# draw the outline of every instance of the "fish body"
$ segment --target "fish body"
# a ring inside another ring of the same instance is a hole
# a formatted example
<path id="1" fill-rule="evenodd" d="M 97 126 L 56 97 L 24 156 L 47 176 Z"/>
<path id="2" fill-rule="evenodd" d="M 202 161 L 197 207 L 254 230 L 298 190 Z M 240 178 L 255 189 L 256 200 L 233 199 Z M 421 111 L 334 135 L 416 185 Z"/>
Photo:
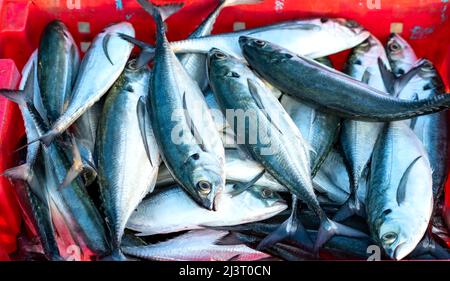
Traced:
<path id="1" fill-rule="evenodd" d="M 165 261 L 227 261 L 231 259 L 244 260 L 256 260 L 268 257 L 268 255 L 245 246 L 244 244 L 231 246 L 223 245 L 216 245 L 216 241 L 228 234 L 228 231 L 200 230 L 192 231 L 172 239 L 154 244 L 138 247 L 124 247 L 123 250 L 125 254 L 145 259 Z"/>
<path id="2" fill-rule="evenodd" d="M 124 71 L 109 91 L 99 122 L 98 139 L 97 147 L 99 182 L 103 204 L 112 233 L 113 254 L 120 254 L 120 246 L 126 223 L 131 214 L 147 193 L 153 191 L 160 161 L 157 145 L 151 127 L 143 128 L 145 124 L 150 125 L 150 114 L 140 114 L 137 103 L 146 99 L 148 93 L 150 73 L 149 67 L 134 69 L 128 64 Z"/>
<path id="3" fill-rule="evenodd" d="M 371 171 L 366 202 L 368 221 L 373 239 L 383 247 L 387 255 L 393 259 L 400 260 L 409 254 L 421 240 L 428 226 L 433 208 L 432 179 L 432 173 L 429 160 L 423 145 L 411 129 L 403 122 L 392 122 L 386 126 L 377 143 L 374 150 L 371 165 Z"/>
<path id="4" fill-rule="evenodd" d="M 104 95 L 121 73 L 130 55 L 133 46 L 118 37 L 118 33 L 123 33 L 129 36 L 134 36 L 134 30 L 131 24 L 126 22 L 122 22 L 107 27 L 100 33 L 96 36 L 81 62 L 76 80 L 73 87 L 69 104 L 63 114 L 52 124 L 51 129 L 44 134 L 41 138 L 42 142 L 47 145 L 58 135 L 62 133 L 90 108 Z M 92 77 L 96 77 L 93 81 Z"/>
<path id="5" fill-rule="evenodd" d="M 233 192 L 235 189 L 233 185 L 226 185 L 224 192 L 217 196 L 216 202 L 217 206 L 215 211 L 210 211 L 199 206 L 178 186 L 174 186 L 162 189 L 145 199 L 132 214 L 127 224 L 127 228 L 139 232 L 138 236 L 143 236 L 203 228 L 213 226 L 223 226 L 234 225 L 263 220 L 273 216 L 279 213 L 287 208 L 286 203 L 274 192 L 267 188 L 256 186 L 252 186 L 247 190 L 235 195 Z"/>
<path id="6" fill-rule="evenodd" d="M 165 33 L 163 21 L 168 15 L 160 12 L 160 7 L 156 7 L 149 3 L 140 1 L 141 5 L 147 5 L 146 9 L 154 18 L 157 24 L 157 43 L 150 89 L 149 102 L 151 106 L 151 118 L 153 128 L 161 155 L 168 169 L 180 185 L 201 205 L 208 209 L 213 209 L 215 195 L 221 192 L 225 183 L 225 163 L 224 148 L 202 93 L 196 82 L 192 80 L 170 48 Z M 169 12 L 174 13 L 180 7 L 168 6 L 173 9 Z"/>
<path id="7" fill-rule="evenodd" d="M 253 69 L 265 79 L 283 92 L 297 97 L 307 103 L 318 106 L 322 111 L 349 119 L 376 122 L 400 120 L 407 119 L 444 110 L 450 106 L 450 95 L 440 95 L 427 99 L 415 101 L 402 100 L 384 93 L 333 69 L 327 67 L 304 56 L 299 55 L 269 42 L 243 36 L 239 39 L 245 57 Z"/>
<path id="8" fill-rule="evenodd" d="M 39 86 L 43 104 L 50 124 L 54 123 L 66 109 L 70 100 L 72 88 L 77 75 L 80 59 L 78 48 L 72 36 L 65 25 L 60 20 L 54 20 L 45 27 L 40 40 L 38 56 L 38 76 Z"/>

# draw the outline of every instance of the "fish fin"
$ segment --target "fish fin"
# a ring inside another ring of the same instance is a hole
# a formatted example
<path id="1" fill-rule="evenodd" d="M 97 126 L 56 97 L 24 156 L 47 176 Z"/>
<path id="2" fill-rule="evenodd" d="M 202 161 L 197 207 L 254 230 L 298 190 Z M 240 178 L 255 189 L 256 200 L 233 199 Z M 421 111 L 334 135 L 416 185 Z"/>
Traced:
<path id="1" fill-rule="evenodd" d="M 229 233 L 222 237 L 218 239 L 213 243 L 216 245 L 237 245 L 244 244 L 234 232 L 229 232 Z"/>
<path id="2" fill-rule="evenodd" d="M 377 61 L 378 61 L 378 64 L 381 76 L 385 87 L 389 94 L 394 95 L 392 94 L 396 94 L 394 88 L 396 78 L 394 74 L 389 70 L 380 57 L 379 57 Z"/>
<path id="3" fill-rule="evenodd" d="M 204 152 L 207 152 L 206 147 L 205 147 L 203 142 L 199 137 L 200 135 L 194 123 L 189 115 L 186 98 L 186 94 L 184 91 L 183 96 L 183 111 L 187 122 L 190 128 L 191 133 L 196 141 L 197 143 Z"/>
<path id="4" fill-rule="evenodd" d="M 397 97 L 409 82 L 412 78 L 418 74 L 421 68 L 423 63 L 421 63 L 415 66 L 406 73 L 396 79 L 394 85 L 394 90 Z"/>
<path id="5" fill-rule="evenodd" d="M 18 90 L 2 89 L 0 89 L 0 96 L 1 96 L 19 105 L 20 106 L 24 106 L 26 105 L 26 101 L 23 94 L 22 95 L 22 91 Z"/>
<path id="6" fill-rule="evenodd" d="M 234 185 L 235 189 L 230 193 L 232 198 L 238 195 L 252 187 L 264 174 L 265 173 L 265 169 L 264 169 L 259 173 L 254 177 L 254 178 L 247 182 L 243 183 L 238 183 Z"/>
<path id="7" fill-rule="evenodd" d="M 446 249 L 441 246 L 432 238 L 431 233 L 427 231 L 423 238 L 413 251 L 413 252 L 410 253 L 410 257 L 418 257 L 422 255 L 429 254 L 438 259 L 450 259 L 450 252 Z"/>
<path id="8" fill-rule="evenodd" d="M 222 7 L 227 7 L 241 5 L 247 5 L 258 4 L 263 2 L 263 0 L 220 0 Z"/>
<path id="9" fill-rule="evenodd" d="M 119 33 L 119 37 L 139 47 L 141 50 L 136 61 L 136 68 L 140 68 L 144 66 L 150 62 L 154 57 L 155 52 L 155 48 L 151 45 L 147 43 L 137 39 L 131 36 L 121 33 Z"/>
<path id="10" fill-rule="evenodd" d="M 363 74 L 362 79 L 361 77 L 361 82 L 362 82 L 366 84 L 368 84 L 370 80 L 371 75 L 369 71 L 367 69 Z"/>
<path id="11" fill-rule="evenodd" d="M 302 245 L 307 249 L 312 249 L 312 242 L 305 228 L 302 223 L 298 217 L 297 212 L 297 198 L 294 194 L 292 197 L 293 202 L 291 214 L 288 219 L 281 224 L 276 230 L 267 236 L 257 245 L 256 250 L 262 250 L 268 248 L 280 241 L 287 239 L 293 240 Z"/>
<path id="12" fill-rule="evenodd" d="M 406 192 L 408 179 L 409 174 L 411 171 L 414 165 L 422 156 L 419 156 L 413 160 L 407 168 L 403 174 L 401 178 L 397 189 L 396 198 L 397 204 L 400 205 L 404 202 L 406 196 Z"/>
<path id="13" fill-rule="evenodd" d="M 60 133 L 54 130 L 50 130 L 43 135 L 37 139 L 32 141 L 27 144 L 28 145 L 36 141 L 39 141 L 48 147 L 52 142 L 59 134 Z"/>
<path id="14" fill-rule="evenodd" d="M 102 45 L 104 53 L 108 60 L 111 64 L 111 65 L 115 65 L 114 64 L 111 59 L 109 55 L 108 48 L 108 43 L 111 37 L 111 34 L 109 33 L 105 35 L 102 42 Z"/>
<path id="15" fill-rule="evenodd" d="M 76 179 L 83 170 L 83 164 L 79 149 L 74 137 L 72 137 L 72 154 L 73 162 L 63 181 L 58 188 L 58 190 L 60 190 L 68 186 L 72 181 Z"/>
<path id="16" fill-rule="evenodd" d="M 249 91 L 251 94 L 251 95 L 259 108 L 265 112 L 267 112 L 260 97 L 256 83 L 251 79 L 247 79 Z M 265 115 L 268 120 L 276 129 L 282 136 L 283 134 L 280 128 L 274 123 L 270 117 L 270 116 Z"/>
<path id="17" fill-rule="evenodd" d="M 351 237 L 360 238 L 367 238 L 368 235 L 360 231 L 341 224 L 328 219 L 325 219 L 320 225 L 314 247 L 314 252 L 318 252 L 319 248 L 324 244 L 331 238 L 336 235 Z"/>
<path id="18" fill-rule="evenodd" d="M 164 21 L 183 7 L 184 3 L 174 3 L 166 4 L 158 6 L 151 3 L 146 0 L 137 0 L 137 2 L 141 5 L 144 10 L 150 14 L 155 18 L 157 17 L 161 17 L 162 21 Z"/>
<path id="19" fill-rule="evenodd" d="M 18 180 L 22 180 L 28 182 L 32 176 L 32 172 L 28 163 L 26 163 L 19 166 L 18 166 L 5 170 L 1 176 L 4 176 L 8 178 Z"/>
<path id="20" fill-rule="evenodd" d="M 226 261 L 239 261 L 239 259 L 241 255 L 239 254 L 237 254 L 233 256 Z"/>
<path id="21" fill-rule="evenodd" d="M 140 97 L 137 104 L 137 113 L 139 122 L 139 126 L 142 138 L 147 155 L 151 165 L 154 167 L 158 165 L 158 161 L 152 153 L 151 154 L 150 147 L 150 139 L 153 135 L 153 132 L 150 123 L 150 116 L 148 112 L 146 103 L 144 101 L 143 97 Z"/>
<path id="22" fill-rule="evenodd" d="M 364 204 L 360 201 L 356 195 L 357 194 L 352 194 L 347 200 L 340 208 L 333 218 L 333 220 L 338 221 L 342 221 L 354 215 L 357 215 L 364 218 L 366 216 Z"/>

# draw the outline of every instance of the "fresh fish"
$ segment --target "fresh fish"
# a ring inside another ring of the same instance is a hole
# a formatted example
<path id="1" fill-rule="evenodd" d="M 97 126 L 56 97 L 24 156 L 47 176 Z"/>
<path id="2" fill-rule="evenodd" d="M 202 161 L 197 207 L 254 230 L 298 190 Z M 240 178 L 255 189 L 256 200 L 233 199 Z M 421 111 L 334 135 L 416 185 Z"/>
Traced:
<path id="1" fill-rule="evenodd" d="M 414 51 L 407 41 L 397 34 L 393 33 L 389 37 L 386 46 L 386 52 L 394 75 L 398 77 L 405 74 L 411 70 L 418 59 Z"/>
<path id="2" fill-rule="evenodd" d="M 257 28 L 222 34 L 205 36 L 201 38 L 189 39 L 174 42 L 170 42 L 171 49 L 176 53 L 206 53 L 213 48 L 218 48 L 230 55 L 240 59 L 244 58 L 238 42 L 241 36 L 250 36 L 262 40 L 266 40 L 270 42 L 274 42 L 295 53 L 312 58 L 318 58 L 330 55 L 353 47 L 364 41 L 370 34 L 355 21 L 338 18 L 316 18 L 316 19 L 289 21 Z M 146 50 L 149 53 L 154 52 L 154 47 L 150 45 L 126 35 L 121 37 L 131 42 Z M 330 38 L 333 38 L 333 44 L 330 44 Z"/>
<path id="3" fill-rule="evenodd" d="M 447 175 L 448 135 L 448 122 L 446 112 L 439 113 L 418 117 L 412 120 L 410 126 L 422 142 L 429 157 L 433 173 L 433 188 L 434 198 L 439 198 L 442 194 Z M 402 90 L 399 94 L 399 98 L 412 100 L 423 99 L 435 96 L 444 91 L 445 87 L 442 79 L 436 69 L 430 61 L 423 59 L 416 63 L 419 67 L 419 71 Z"/>
<path id="4" fill-rule="evenodd" d="M 78 70 L 80 58 L 77 46 L 72 36 L 65 25 L 60 20 L 54 20 L 47 25 L 42 33 L 39 46 L 38 59 L 38 76 L 39 86 L 43 104 L 48 118 L 49 124 L 53 124 L 62 114 L 67 108 L 71 95 L 72 88 L 75 81 Z"/>
<path id="5" fill-rule="evenodd" d="M 107 96 L 99 124 L 97 149 L 98 159 L 99 184 L 103 203 L 112 234 L 112 259 L 125 259 L 120 250 L 120 246 L 126 223 L 131 214 L 148 192 L 152 192 L 155 185 L 160 159 L 157 146 L 150 123 L 150 116 L 146 109 L 144 102 L 149 91 L 150 70 L 146 66 L 135 70 L 133 59 L 112 87 Z"/>
<path id="6" fill-rule="evenodd" d="M 393 259 L 400 260 L 413 251 L 422 238 L 428 226 L 432 212 L 433 206 L 432 181 L 432 170 L 424 147 L 412 130 L 403 122 L 392 122 L 385 127 L 375 147 L 371 163 L 371 171 L 366 202 L 368 221 L 373 239 L 383 247 L 387 255 Z"/>
<path id="7" fill-rule="evenodd" d="M 211 87 L 223 111 L 243 112 L 249 116 L 230 116 L 241 124 L 232 125 L 237 136 L 244 140 L 239 144 L 245 148 L 255 160 L 259 161 L 270 174 L 287 188 L 294 195 L 303 201 L 314 211 L 321 221 L 321 232 L 315 246 L 315 250 L 332 236 L 331 231 L 335 234 L 345 229 L 347 234 L 358 235 L 357 233 L 351 233 L 349 229 L 330 221 L 320 206 L 314 191 L 310 173 L 309 157 L 310 149 L 299 130 L 276 98 L 264 87 L 264 83 L 260 81 L 249 68 L 240 61 L 216 49 L 212 49 L 208 55 L 209 77 Z M 298 221 L 299 229 L 299 234 L 306 243 L 308 238 L 302 226 Z M 258 132 L 258 138 L 246 141 L 247 136 L 257 135 Z M 288 231 L 292 222 L 288 221 L 288 229 L 283 229 L 283 232 Z M 293 217 L 297 207 L 293 207 Z M 246 121 L 247 117 L 254 118 Z M 229 124 L 231 118 L 227 117 Z"/>
<path id="8" fill-rule="evenodd" d="M 216 245 L 215 242 L 229 233 L 225 231 L 203 230 L 195 230 L 166 241 L 139 247 L 123 247 L 123 252 L 129 255 L 145 259 L 165 261 L 207 261 L 250 260 L 256 260 L 268 257 L 267 254 L 254 250 L 242 244 L 241 245 L 229 246 Z"/>
<path id="9" fill-rule="evenodd" d="M 313 151 L 310 155 L 310 162 L 311 174 L 313 178 L 316 174 L 335 141 L 339 133 L 340 123 L 340 118 L 333 115 L 329 115 L 317 110 L 316 108 L 306 105 L 292 97 L 284 94 L 279 100 L 296 125 L 304 138 L 311 146 Z M 320 58 L 320 62 L 332 68 L 330 59 L 324 58 Z"/>
<path id="10" fill-rule="evenodd" d="M 340 142 L 345 160 L 348 166 L 350 177 L 350 196 L 335 216 L 335 220 L 343 220 L 353 215 L 365 216 L 365 208 L 363 204 L 356 195 L 360 184 L 364 180 L 365 170 L 368 166 L 377 139 L 383 129 L 384 123 L 359 121 L 344 119 L 342 127 L 342 131 L 340 137 Z M 361 81 L 378 90 L 386 92 L 381 71 L 378 64 L 379 58 L 387 66 L 388 62 L 383 45 L 374 36 L 370 36 L 368 39 L 353 49 L 349 56 L 347 63 L 345 72 L 354 79 Z"/>
<path id="11" fill-rule="evenodd" d="M 167 5 L 159 7 L 143 0 L 137 0 L 155 20 L 157 24 L 157 44 L 150 88 L 149 102 L 151 107 L 151 116 L 153 128 L 161 155 L 168 169 L 177 181 L 193 198 L 200 205 L 210 210 L 214 208 L 214 197 L 222 190 L 225 183 L 225 161 L 224 148 L 203 95 L 196 82 L 192 80 L 169 47 L 165 33 L 164 20 L 179 9 L 180 5 Z"/>
<path id="12" fill-rule="evenodd" d="M 427 99 L 416 101 L 407 101 L 392 97 L 381 91 L 375 89 L 342 73 L 327 67 L 306 57 L 297 54 L 269 42 L 249 37 L 241 36 L 239 40 L 245 57 L 253 69 L 259 73 L 263 78 L 283 92 L 297 97 L 306 103 L 318 106 L 323 112 L 351 119 L 365 121 L 389 121 L 407 119 L 444 110 L 450 106 L 450 95 L 438 95 Z"/>
<path id="13" fill-rule="evenodd" d="M 257 186 L 253 186 L 246 190 L 236 195 L 234 185 L 227 184 L 223 192 L 217 195 L 216 204 L 216 211 L 211 211 L 200 207 L 178 186 L 174 186 L 160 190 L 143 201 L 132 214 L 127 224 L 127 228 L 139 232 L 138 236 L 143 236 L 197 229 L 210 226 L 223 226 L 234 225 L 262 220 L 269 218 L 279 213 L 287 208 L 286 203 L 279 197 L 277 193 L 268 188 Z"/>
<path id="14" fill-rule="evenodd" d="M 79 70 L 72 92 L 69 104 L 63 114 L 52 124 L 51 129 L 46 132 L 40 139 L 44 144 L 49 145 L 55 137 L 65 131 L 71 125 L 96 102 L 103 96 L 122 72 L 130 55 L 133 45 L 119 38 L 117 33 L 123 33 L 129 36 L 134 36 L 134 30 L 131 23 L 123 22 L 106 27 L 93 41 L 89 49 L 86 53 L 80 65 Z"/>

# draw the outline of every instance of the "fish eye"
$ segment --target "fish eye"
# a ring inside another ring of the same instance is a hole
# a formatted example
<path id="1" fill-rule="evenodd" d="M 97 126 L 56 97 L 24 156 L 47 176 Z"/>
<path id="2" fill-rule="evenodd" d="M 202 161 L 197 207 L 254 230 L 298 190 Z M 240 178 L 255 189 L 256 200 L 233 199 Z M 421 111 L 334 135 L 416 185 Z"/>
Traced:
<path id="1" fill-rule="evenodd" d="M 254 43 L 261 47 L 265 46 L 266 44 L 266 42 L 261 40 L 257 40 L 253 41 L 256 42 Z"/>
<path id="2" fill-rule="evenodd" d="M 214 52 L 214 57 L 220 60 L 223 59 L 227 58 L 226 57 L 226 55 L 220 52 L 216 52 L 215 54 Z"/>
<path id="3" fill-rule="evenodd" d="M 381 238 L 382 242 L 385 244 L 390 245 L 396 241 L 397 239 L 397 234 L 394 232 L 386 232 Z"/>
<path id="4" fill-rule="evenodd" d="M 195 153 L 191 156 L 194 160 L 198 160 L 200 157 L 201 156 L 197 153 Z"/>
<path id="5" fill-rule="evenodd" d="M 393 52 L 399 51 L 401 48 L 401 47 L 398 43 L 394 42 L 393 43 L 389 45 L 389 50 Z"/>
<path id="6" fill-rule="evenodd" d="M 135 59 L 133 59 L 129 61 L 127 67 L 128 65 L 128 69 L 133 70 L 135 70 L 139 69 L 137 67 L 137 60 Z"/>
<path id="7" fill-rule="evenodd" d="M 268 198 L 273 196 L 273 192 L 272 190 L 268 188 L 264 188 L 261 192 L 262 197 L 264 198 Z"/>
<path id="8" fill-rule="evenodd" d="M 232 71 L 229 72 L 225 75 L 228 77 L 238 78 L 241 76 L 237 73 Z"/>
<path id="9" fill-rule="evenodd" d="M 323 23 L 325 23 L 329 21 L 329 19 L 327 18 L 320 18 L 320 22 Z"/>
<path id="10" fill-rule="evenodd" d="M 202 180 L 197 183 L 197 187 L 201 195 L 207 195 L 211 192 L 212 188 L 211 184 L 209 182 Z"/>

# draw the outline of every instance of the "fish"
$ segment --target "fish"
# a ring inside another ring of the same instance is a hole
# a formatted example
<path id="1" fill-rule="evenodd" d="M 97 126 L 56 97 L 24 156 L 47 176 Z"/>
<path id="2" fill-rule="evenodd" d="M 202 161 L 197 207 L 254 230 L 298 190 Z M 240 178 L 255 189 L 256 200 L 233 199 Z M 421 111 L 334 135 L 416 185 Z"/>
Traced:
<path id="1" fill-rule="evenodd" d="M 412 252 L 424 235 L 427 229 L 433 209 L 432 178 L 432 172 L 429 160 L 424 147 L 412 130 L 403 122 L 392 122 L 387 124 L 375 146 L 372 157 L 366 202 L 367 215 L 372 237 L 384 250 L 391 259 L 400 260 Z"/>
<path id="2" fill-rule="evenodd" d="M 340 127 L 340 117 L 325 114 L 313 107 L 306 105 L 294 98 L 288 95 L 283 95 L 279 100 L 298 128 L 306 141 L 311 145 L 313 153 L 310 153 L 310 160 L 311 176 L 314 177 L 319 169 L 338 136 Z M 327 58 L 319 58 L 326 65 L 332 67 L 331 61 Z"/>
<path id="3" fill-rule="evenodd" d="M 450 95 L 441 94 L 427 99 L 415 101 L 402 100 L 375 89 L 340 72 L 327 67 L 304 56 L 299 55 L 267 41 L 241 36 L 239 40 L 246 60 L 255 71 L 271 84 L 283 92 L 296 97 L 309 104 L 318 106 L 321 111 L 348 119 L 375 122 L 386 122 L 407 119 L 444 110 L 450 106 Z"/>
<path id="4" fill-rule="evenodd" d="M 204 54 L 208 53 L 211 48 L 217 48 L 232 56 L 243 60 L 243 54 L 239 46 L 239 38 L 242 36 L 250 36 L 259 39 L 274 42 L 295 53 L 313 58 L 318 58 L 330 55 L 348 49 L 357 45 L 365 40 L 369 36 L 369 32 L 354 21 L 340 18 L 324 18 L 288 21 L 267 26 L 233 32 L 188 39 L 179 41 L 170 42 L 171 49 L 176 53 L 200 53 Z M 153 53 L 155 48 L 151 45 L 126 35 L 120 35 L 123 39 L 131 42 L 144 49 L 149 53 Z M 330 38 L 334 38 L 333 44 L 330 44 Z"/>
<path id="5" fill-rule="evenodd" d="M 410 121 L 410 126 L 415 133 L 422 142 L 428 154 L 433 172 L 433 190 L 434 198 L 437 199 L 441 197 L 443 192 L 443 187 L 445 183 L 447 175 L 448 135 L 448 122 L 446 112 L 440 112 L 434 114 L 418 117 Z M 397 96 L 402 99 L 415 100 L 436 96 L 443 92 L 445 88 L 443 81 L 435 67 L 429 60 L 421 59 L 414 64 L 419 66 L 419 72 L 416 74 Z"/>
<path id="6" fill-rule="evenodd" d="M 71 91 L 77 76 L 80 59 L 79 52 L 76 43 L 65 24 L 59 20 L 55 20 L 46 25 L 43 31 L 40 39 L 38 57 L 38 81 L 42 100 L 49 123 L 47 124 L 53 124 L 61 115 L 66 109 L 71 98 Z"/>
<path id="7" fill-rule="evenodd" d="M 149 88 L 150 69 L 146 66 L 138 69 L 134 67 L 135 61 L 131 60 L 121 75 L 108 92 L 99 122 L 97 149 L 99 183 L 102 201 L 112 234 L 112 253 L 111 258 L 120 260 L 125 258 L 120 250 L 121 240 L 129 217 L 141 201 L 148 193 L 153 191 L 160 163 L 160 159 L 158 149 L 150 123 L 150 116 L 145 103 Z"/>
<path id="8" fill-rule="evenodd" d="M 107 27 L 94 38 L 80 65 L 78 74 L 72 90 L 70 101 L 65 111 L 39 139 L 44 144 L 48 146 L 54 138 L 62 133 L 99 100 L 104 95 L 121 73 L 125 66 L 131 53 L 133 45 L 119 38 L 118 33 L 123 33 L 134 37 L 134 29 L 130 23 L 122 22 Z M 92 77 L 97 77 L 93 81 Z"/>
<path id="9" fill-rule="evenodd" d="M 386 44 L 386 51 L 393 74 L 398 77 L 405 74 L 411 70 L 414 66 L 418 59 L 413 49 L 407 41 L 398 34 L 394 33 L 391 33 Z"/>
<path id="10" fill-rule="evenodd" d="M 223 192 L 218 195 L 216 201 L 216 211 L 210 211 L 199 206 L 185 193 L 181 187 L 177 185 L 167 188 L 163 188 L 156 191 L 142 202 L 132 214 L 127 224 L 127 228 L 137 232 L 137 236 L 145 236 L 159 234 L 170 233 L 187 230 L 199 229 L 211 226 L 225 226 L 234 225 L 262 220 L 269 218 L 279 213 L 287 208 L 286 204 L 277 193 L 267 188 L 259 186 L 253 186 L 246 190 L 236 195 L 234 194 L 235 186 L 231 184 L 227 184 Z"/>
<path id="11" fill-rule="evenodd" d="M 359 200 L 356 195 L 361 181 L 364 181 L 365 171 L 371 158 L 374 147 L 379 135 L 383 129 L 385 123 L 357 121 L 346 119 L 343 122 L 340 138 L 340 142 L 345 160 L 349 168 L 350 180 L 350 196 L 333 219 L 342 221 L 348 217 L 354 215 L 365 216 L 365 211 L 364 202 Z M 352 50 L 347 61 L 345 73 L 355 79 L 363 82 L 374 88 L 387 93 L 378 61 L 381 60 L 385 65 L 389 64 L 384 48 L 381 42 L 372 35 L 368 39 L 353 49 Z"/>
<path id="12" fill-rule="evenodd" d="M 241 137 L 242 142 L 238 143 L 256 160 L 262 164 L 267 171 L 293 194 L 303 201 L 314 211 L 321 221 L 321 228 L 320 239 L 316 240 L 315 251 L 332 235 L 329 227 L 327 231 L 324 227 L 332 225 L 337 233 L 347 228 L 328 219 L 325 213 L 320 206 L 313 189 L 309 162 L 310 147 L 304 139 L 300 131 L 279 102 L 270 92 L 265 89 L 264 84 L 248 67 L 239 60 L 217 49 L 212 49 L 208 56 L 208 77 L 215 96 L 223 112 L 234 110 L 234 112 L 242 112 L 249 116 L 226 116 L 229 123 L 231 119 L 236 119 L 241 124 L 230 125 L 234 128 L 236 136 Z M 298 227 L 301 240 L 308 241 L 308 237 L 300 222 L 295 222 Z M 284 237 L 291 227 L 292 221 L 290 220 L 281 226 Z M 246 140 L 247 136 L 257 135 L 258 132 L 258 138 Z M 359 233 L 348 231 L 348 235 L 359 235 Z M 279 241 L 279 234 L 272 236 Z M 273 244 L 270 237 L 268 244 Z M 294 205 L 293 210 L 295 215 L 296 209 Z"/>
<path id="13" fill-rule="evenodd" d="M 164 162 L 172 175 L 177 181 L 192 197 L 197 203 L 207 209 L 214 210 L 214 197 L 223 190 L 225 183 L 225 154 L 223 145 L 219 134 L 215 128 L 214 122 L 202 93 L 196 82 L 192 80 L 173 52 L 169 47 L 165 33 L 164 20 L 172 14 L 178 11 L 182 5 L 167 5 L 160 7 L 143 0 L 138 0 L 141 6 L 156 20 L 157 29 L 156 51 L 150 84 L 149 102 L 152 125 L 161 155 Z"/>
<path id="14" fill-rule="evenodd" d="M 269 255 L 250 248 L 242 244 L 233 246 L 224 246 L 215 244 L 216 241 L 228 234 L 226 231 L 202 230 L 193 230 L 179 236 L 166 241 L 139 247 L 122 247 L 125 254 L 145 259 L 164 261 L 207 261 L 252 260 L 256 260 L 268 257 Z"/>

